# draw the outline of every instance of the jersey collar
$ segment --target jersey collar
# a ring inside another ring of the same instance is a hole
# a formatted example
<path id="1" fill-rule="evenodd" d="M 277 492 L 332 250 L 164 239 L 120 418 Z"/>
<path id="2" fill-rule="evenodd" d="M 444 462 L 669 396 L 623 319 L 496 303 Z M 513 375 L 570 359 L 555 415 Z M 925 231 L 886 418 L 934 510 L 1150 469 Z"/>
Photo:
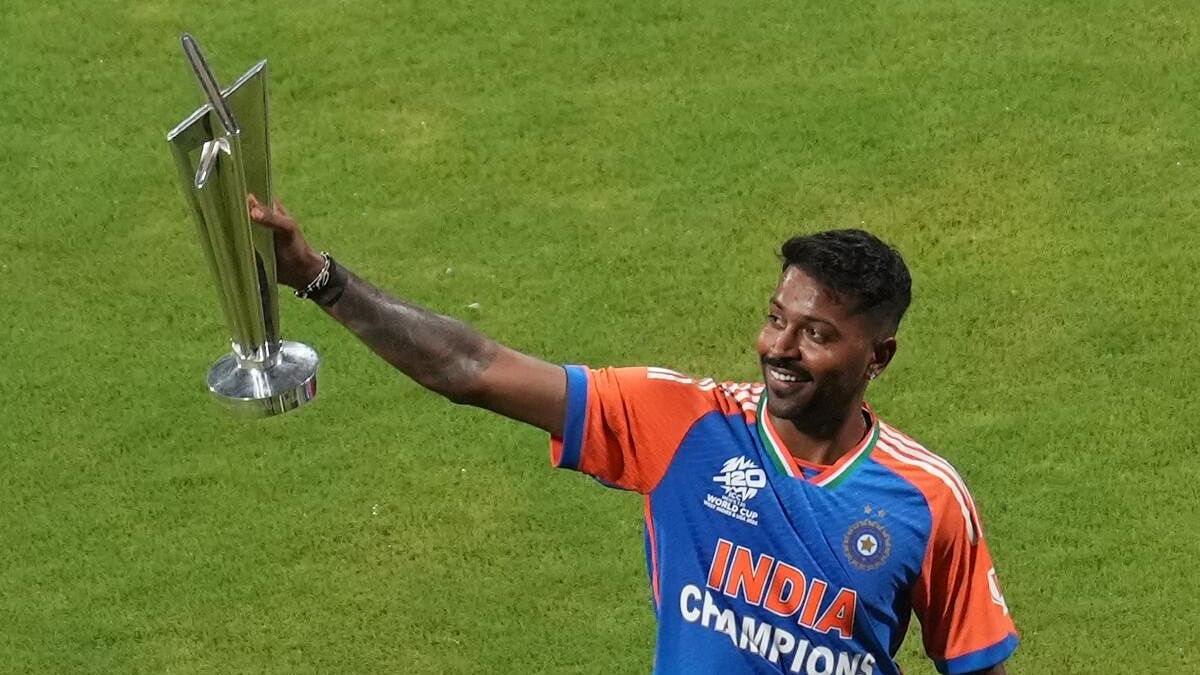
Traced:
<path id="1" fill-rule="evenodd" d="M 880 433 L 879 419 L 864 401 L 863 409 L 870 419 L 871 428 L 857 447 L 847 453 L 818 474 L 809 479 L 805 479 L 795 460 L 786 449 L 771 421 L 766 409 L 767 391 L 761 393 L 757 415 L 756 427 L 761 440 L 771 461 L 779 471 L 791 477 L 810 482 L 819 487 L 833 488 L 840 484 L 861 465 L 875 447 Z"/>

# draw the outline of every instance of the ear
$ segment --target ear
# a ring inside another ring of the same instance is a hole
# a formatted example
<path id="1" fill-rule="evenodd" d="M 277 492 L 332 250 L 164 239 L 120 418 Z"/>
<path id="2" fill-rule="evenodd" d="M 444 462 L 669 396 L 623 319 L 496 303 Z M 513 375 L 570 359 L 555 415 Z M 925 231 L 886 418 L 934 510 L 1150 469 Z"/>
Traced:
<path id="1" fill-rule="evenodd" d="M 896 353 L 898 346 L 895 336 L 888 336 L 876 342 L 873 346 L 871 357 L 867 366 L 867 375 L 868 379 L 875 379 L 888 365 Z"/>

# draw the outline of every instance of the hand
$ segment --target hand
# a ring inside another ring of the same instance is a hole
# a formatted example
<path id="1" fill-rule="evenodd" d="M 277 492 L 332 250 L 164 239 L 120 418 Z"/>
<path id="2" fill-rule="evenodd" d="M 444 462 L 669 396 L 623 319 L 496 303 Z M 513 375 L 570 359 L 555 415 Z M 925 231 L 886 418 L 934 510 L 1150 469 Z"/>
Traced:
<path id="1" fill-rule="evenodd" d="M 279 282 L 295 289 L 305 288 L 321 271 L 324 263 L 322 256 L 305 241 L 297 223 L 284 206 L 277 199 L 269 208 L 262 205 L 254 194 L 246 196 L 250 218 L 255 222 L 268 228 L 274 232 L 274 244 L 277 266 L 277 275 Z"/>

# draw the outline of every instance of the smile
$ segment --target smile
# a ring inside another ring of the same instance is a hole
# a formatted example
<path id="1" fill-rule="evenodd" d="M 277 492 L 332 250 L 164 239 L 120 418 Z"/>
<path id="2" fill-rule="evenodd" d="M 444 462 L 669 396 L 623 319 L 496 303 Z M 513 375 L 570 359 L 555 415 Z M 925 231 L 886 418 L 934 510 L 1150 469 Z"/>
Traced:
<path id="1" fill-rule="evenodd" d="M 797 383 L 807 381 L 800 377 L 779 369 L 772 367 L 768 367 L 767 370 L 771 377 L 781 382 L 788 383 Z"/>

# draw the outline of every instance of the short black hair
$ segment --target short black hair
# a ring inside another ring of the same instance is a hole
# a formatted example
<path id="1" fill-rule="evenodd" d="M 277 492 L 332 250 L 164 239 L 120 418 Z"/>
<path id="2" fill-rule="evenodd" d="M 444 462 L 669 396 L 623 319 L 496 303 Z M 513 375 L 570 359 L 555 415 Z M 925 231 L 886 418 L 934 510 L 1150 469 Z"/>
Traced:
<path id="1" fill-rule="evenodd" d="M 854 303 L 853 313 L 865 313 L 881 331 L 895 332 L 911 300 L 911 276 L 903 259 L 897 250 L 870 233 L 857 229 L 840 229 L 793 237 L 783 244 L 780 252 L 783 270 L 794 266 L 846 300 Z"/>

